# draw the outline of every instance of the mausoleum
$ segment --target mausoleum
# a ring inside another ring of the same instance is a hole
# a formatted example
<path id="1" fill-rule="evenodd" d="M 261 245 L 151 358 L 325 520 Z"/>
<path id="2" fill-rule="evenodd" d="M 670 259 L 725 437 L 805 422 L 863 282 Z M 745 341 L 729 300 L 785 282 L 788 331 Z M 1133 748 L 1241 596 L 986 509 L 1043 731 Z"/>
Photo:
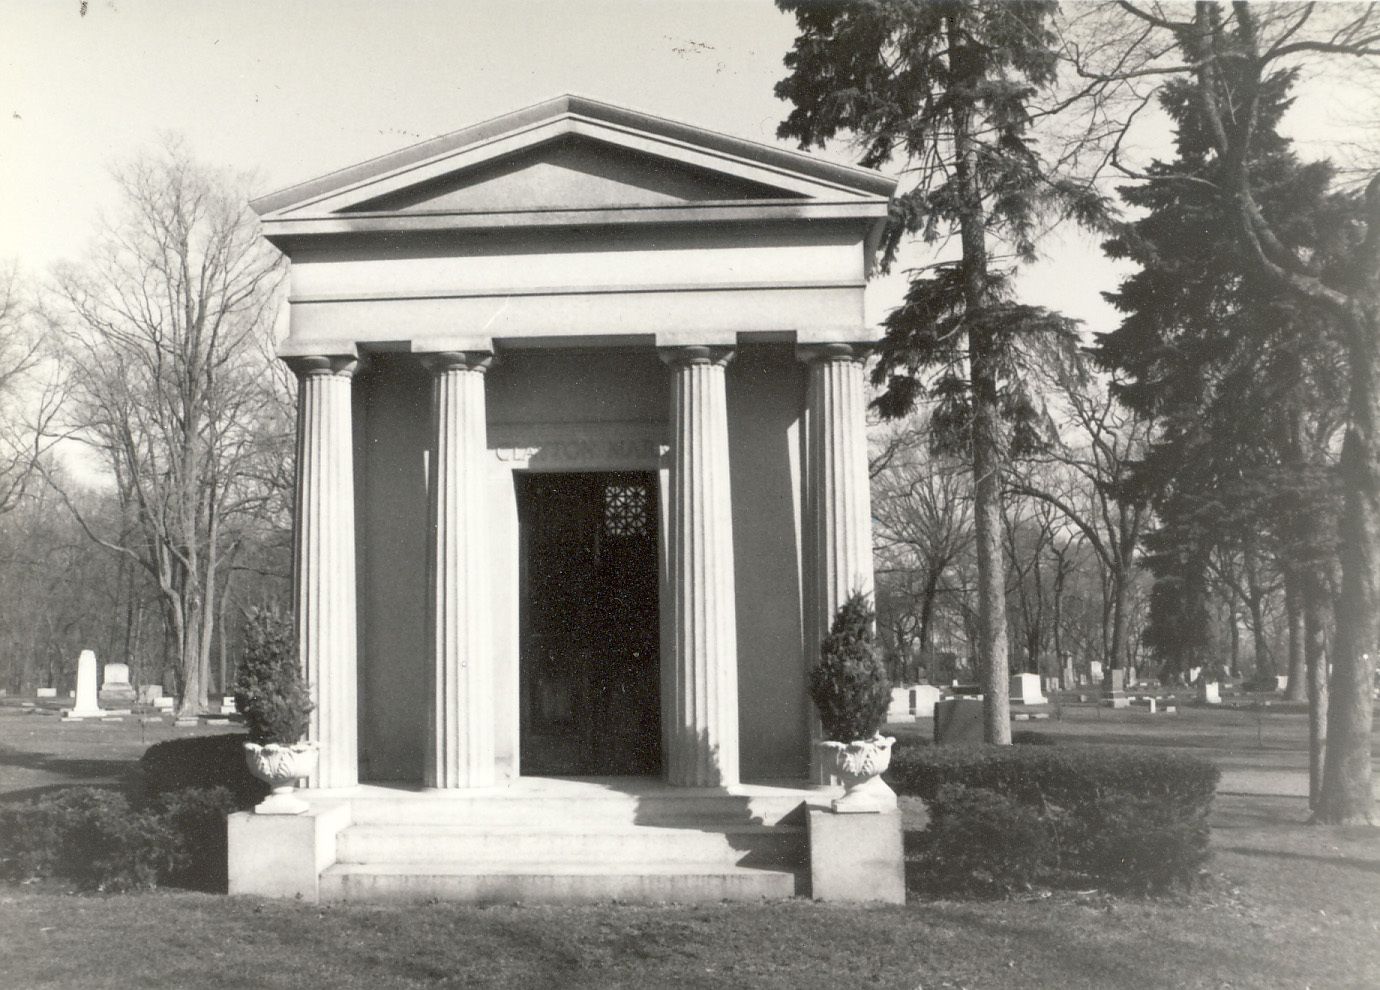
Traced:
<path id="1" fill-rule="evenodd" d="M 304 793 L 313 810 L 292 824 L 239 815 L 231 820 L 231 889 L 330 896 L 504 896 L 497 874 L 535 876 L 501 859 L 535 829 L 576 808 L 603 810 L 623 825 L 648 827 L 645 864 L 676 862 L 658 836 L 686 816 L 770 831 L 811 801 L 812 712 L 804 675 L 837 604 L 872 581 L 862 361 L 877 332 L 864 322 L 863 294 L 894 181 L 870 172 L 567 95 L 258 199 L 265 236 L 290 258 L 290 331 L 279 352 L 300 378 L 295 578 L 300 654 L 316 706 L 310 737 L 320 745 L 319 769 Z M 548 835 L 539 853 L 552 868 L 522 889 L 595 897 L 604 887 L 550 879 L 574 875 Z M 460 847 L 496 849 L 434 867 L 445 828 L 470 829 Z M 299 830 L 294 861 L 264 850 L 268 828 Z M 740 853 L 757 840 L 726 831 L 728 872 L 750 873 Z M 614 829 L 626 875 L 637 861 L 626 833 Z"/>

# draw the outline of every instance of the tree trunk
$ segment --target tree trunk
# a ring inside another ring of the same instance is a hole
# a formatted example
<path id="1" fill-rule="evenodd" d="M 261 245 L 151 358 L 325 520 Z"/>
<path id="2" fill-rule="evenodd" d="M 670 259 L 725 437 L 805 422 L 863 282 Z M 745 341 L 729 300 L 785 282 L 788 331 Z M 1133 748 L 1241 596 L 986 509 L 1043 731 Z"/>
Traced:
<path id="1" fill-rule="evenodd" d="M 1328 717 L 1328 672 L 1326 650 L 1326 598 L 1322 580 L 1317 574 L 1302 575 L 1301 589 L 1304 635 L 1303 650 L 1305 661 L 1309 707 L 1309 781 L 1310 807 L 1316 811 L 1320 801 L 1325 760 Z"/>
<path id="2" fill-rule="evenodd" d="M 1337 643 L 1330 682 L 1326 756 L 1323 785 L 1315 817 L 1319 822 L 1338 824 L 1374 822 L 1371 747 L 1375 661 L 1380 641 L 1380 332 L 1380 304 L 1356 314 L 1348 336 L 1349 351 L 1348 426 L 1339 463 L 1344 495 L 1340 533 L 1342 585 L 1337 612 Z"/>
<path id="3" fill-rule="evenodd" d="M 934 601 L 937 593 L 938 575 L 936 574 L 927 579 L 925 588 L 922 598 L 919 619 L 918 637 L 920 656 L 920 660 L 927 672 L 927 676 L 931 683 L 936 683 L 936 662 L 932 655 L 930 641 L 932 634 L 931 628 L 933 620 Z"/>
<path id="4" fill-rule="evenodd" d="M 989 331 L 977 324 L 968 330 L 972 412 L 971 454 L 974 488 L 974 517 L 978 589 L 977 661 L 984 695 L 984 738 L 989 743 L 1010 744 L 1008 656 L 1002 540 L 1002 468 L 999 433 L 996 346 Z M 955 184 L 961 202 L 960 231 L 965 309 L 976 316 L 986 305 L 988 264 L 985 240 L 985 211 L 976 169 L 976 150 L 973 142 L 971 112 L 962 100 L 955 100 L 952 112 Z M 963 21 L 970 14 L 960 7 L 949 18 L 950 66 L 953 77 L 963 86 L 981 76 L 973 62 L 980 56 L 970 50 Z"/>
<path id="5" fill-rule="evenodd" d="M 208 708 L 209 676 L 209 642 L 205 636 L 213 622 L 200 595 L 192 594 L 184 601 L 183 620 L 178 642 L 182 687 L 177 713 L 179 717 L 189 717 L 204 713 Z"/>
<path id="6" fill-rule="evenodd" d="M 1285 598 L 1288 632 L 1288 668 L 1285 700 L 1295 702 L 1303 701 L 1307 697 L 1308 681 L 1304 642 L 1305 636 L 1304 608 L 1300 577 L 1291 567 L 1285 574 Z"/>
<path id="7" fill-rule="evenodd" d="M 1275 667 L 1269 649 L 1261 598 L 1252 598 L 1249 604 L 1251 617 L 1254 666 L 1253 678 L 1258 683 L 1275 677 Z"/>
<path id="8" fill-rule="evenodd" d="M 1107 655 L 1107 669 L 1121 669 L 1126 649 L 1126 636 L 1127 614 L 1129 607 L 1129 596 L 1130 576 L 1129 569 L 1123 564 L 1119 563 L 1112 573 L 1112 594 L 1111 637 Z"/>
<path id="9" fill-rule="evenodd" d="M 1230 663 L 1229 674 L 1234 679 L 1239 677 L 1240 634 L 1239 629 L 1239 619 L 1235 609 L 1228 607 L 1228 621 L 1230 632 Z"/>

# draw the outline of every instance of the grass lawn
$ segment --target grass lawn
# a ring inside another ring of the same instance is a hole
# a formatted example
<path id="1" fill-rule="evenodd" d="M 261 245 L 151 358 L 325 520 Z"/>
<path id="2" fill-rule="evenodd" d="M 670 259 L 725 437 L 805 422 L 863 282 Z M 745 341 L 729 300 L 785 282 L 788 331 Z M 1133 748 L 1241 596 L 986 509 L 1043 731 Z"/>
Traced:
<path id="1" fill-rule="evenodd" d="M 436 904 L 417 907 L 317 906 L 167 891 L 135 896 L 70 895 L 38 886 L 0 886 L 0 987 L 86 988 L 279 987 L 864 987 L 903 988 L 1380 987 L 1380 829 L 1321 829 L 1303 824 L 1307 811 L 1296 776 L 1303 745 L 1299 716 L 1256 716 L 1239 712 L 1195 712 L 1181 719 L 1067 709 L 1063 720 L 1029 726 L 1068 743 L 1138 742 L 1184 746 L 1219 760 L 1227 769 L 1214 817 L 1212 877 L 1202 890 L 1188 897 L 1145 901 L 1064 892 L 1002 902 L 916 902 L 901 908 L 847 908 L 804 902 L 709 906 L 471 907 Z M 126 724 L 62 725 L 50 716 L 0 715 L 0 795 L 32 794 L 59 784 L 117 778 L 148 742 L 174 734 L 170 727 Z"/>

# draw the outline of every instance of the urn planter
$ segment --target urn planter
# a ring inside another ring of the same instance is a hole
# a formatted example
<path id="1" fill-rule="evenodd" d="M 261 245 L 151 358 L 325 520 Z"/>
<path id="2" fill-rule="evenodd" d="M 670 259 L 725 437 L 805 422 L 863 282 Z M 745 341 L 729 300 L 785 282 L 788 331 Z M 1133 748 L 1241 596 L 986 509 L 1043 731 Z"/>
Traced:
<path id="1" fill-rule="evenodd" d="M 825 741 L 819 744 L 824 751 L 824 766 L 843 782 L 845 794 L 831 803 L 835 813 L 878 813 L 897 809 L 897 796 L 880 775 L 889 767 L 895 738 L 878 734 L 867 740 L 856 740 L 849 742 Z"/>
<path id="2" fill-rule="evenodd" d="M 310 809 L 309 804 L 293 793 L 299 780 L 312 774 L 316 767 L 319 755 L 317 744 L 313 742 L 302 742 L 291 744 L 270 743 L 262 745 L 246 741 L 244 745 L 247 766 L 252 774 L 269 785 L 271 794 L 254 809 L 257 814 L 300 814 Z"/>

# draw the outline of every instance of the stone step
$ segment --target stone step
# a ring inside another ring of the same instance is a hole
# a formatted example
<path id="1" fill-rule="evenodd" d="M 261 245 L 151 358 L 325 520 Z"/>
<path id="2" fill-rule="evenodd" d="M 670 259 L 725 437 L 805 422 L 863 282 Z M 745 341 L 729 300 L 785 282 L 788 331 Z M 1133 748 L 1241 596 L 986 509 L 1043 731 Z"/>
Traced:
<path id="1" fill-rule="evenodd" d="M 575 824 L 592 823 L 639 825 L 748 824 L 804 824 L 804 800 L 801 795 L 737 795 L 714 791 L 668 789 L 650 794 L 603 792 L 575 794 L 549 794 L 509 793 L 500 789 L 454 794 L 415 794 L 391 796 L 388 800 L 351 800 L 353 823 L 363 825 L 387 824 L 404 825 L 501 825 L 515 822 Z M 827 803 L 828 793 L 819 798 Z"/>
<path id="2" fill-rule="evenodd" d="M 457 865 L 367 864 L 336 863 L 321 874 L 319 895 L 323 901 L 411 901 L 437 899 L 473 903 L 585 903 L 615 900 L 636 903 L 746 901 L 796 897 L 800 880 L 794 871 L 759 869 L 736 866 L 697 866 L 657 863 L 626 862 L 607 866 L 560 863 Z"/>
<path id="3" fill-rule="evenodd" d="M 805 831 L 799 826 L 728 825 L 693 827 L 631 826 L 616 824 L 602 827 L 574 824 L 555 826 L 529 825 L 352 825 L 341 832 L 337 841 L 337 861 L 346 864 L 464 864 L 549 862 L 576 864 L 615 864 L 629 861 L 697 864 L 795 867 L 803 861 L 806 849 Z"/>

